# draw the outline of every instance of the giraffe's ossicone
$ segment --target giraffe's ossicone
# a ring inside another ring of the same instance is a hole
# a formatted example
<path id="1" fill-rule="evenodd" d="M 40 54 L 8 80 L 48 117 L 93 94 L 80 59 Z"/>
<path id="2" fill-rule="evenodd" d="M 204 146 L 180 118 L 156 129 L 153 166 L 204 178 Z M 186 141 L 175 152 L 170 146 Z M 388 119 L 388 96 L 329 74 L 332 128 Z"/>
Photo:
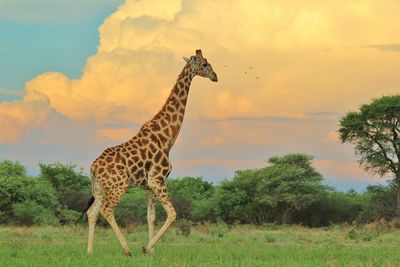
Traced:
<path id="1" fill-rule="evenodd" d="M 92 197 L 87 212 L 89 227 L 88 245 L 87 252 L 92 254 L 95 225 L 100 212 L 108 222 L 117 236 L 125 253 L 130 255 L 128 246 L 114 218 L 114 211 L 122 196 L 130 186 L 142 186 L 147 188 L 148 204 L 147 215 L 149 235 L 149 241 L 147 246 L 143 248 L 143 252 L 151 252 L 157 242 L 171 225 L 177 216 L 168 194 L 166 180 L 172 168 L 169 158 L 169 152 L 174 144 L 182 125 L 191 81 L 196 75 L 208 78 L 212 81 L 217 82 L 217 76 L 212 67 L 202 55 L 201 50 L 196 50 L 196 55 L 189 58 L 185 58 L 186 64 L 179 76 L 167 100 L 159 112 L 149 121 L 143 125 L 135 136 L 126 142 L 116 146 L 108 148 L 93 162 L 90 172 L 92 180 Z M 167 214 L 167 220 L 155 236 L 154 234 L 155 211 L 155 196 L 159 199 Z"/>

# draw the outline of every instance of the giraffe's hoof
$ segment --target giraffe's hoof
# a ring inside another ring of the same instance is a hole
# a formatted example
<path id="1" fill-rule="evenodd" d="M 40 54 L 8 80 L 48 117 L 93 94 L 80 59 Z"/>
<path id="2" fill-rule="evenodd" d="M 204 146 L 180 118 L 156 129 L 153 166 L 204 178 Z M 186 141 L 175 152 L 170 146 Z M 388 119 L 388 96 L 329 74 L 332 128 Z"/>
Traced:
<path id="1" fill-rule="evenodd" d="M 127 251 L 129 252 L 125 252 L 123 253 L 127 256 L 132 256 L 131 252 Z"/>
<path id="2" fill-rule="evenodd" d="M 142 253 L 145 254 L 147 253 L 147 248 L 143 246 L 142 249 Z"/>

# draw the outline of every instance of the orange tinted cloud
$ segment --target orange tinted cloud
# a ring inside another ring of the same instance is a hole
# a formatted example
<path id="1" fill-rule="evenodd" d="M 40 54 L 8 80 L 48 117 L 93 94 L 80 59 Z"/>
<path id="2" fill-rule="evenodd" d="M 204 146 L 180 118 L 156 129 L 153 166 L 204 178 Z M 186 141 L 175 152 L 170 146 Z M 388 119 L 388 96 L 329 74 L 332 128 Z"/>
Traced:
<path id="1" fill-rule="evenodd" d="M 318 159 L 313 162 L 315 167 L 321 174 L 328 174 L 336 179 L 342 180 L 346 180 L 350 181 L 353 180 L 360 181 L 364 181 L 368 180 L 370 183 L 375 183 L 383 180 L 377 177 L 371 176 L 364 172 L 363 172 L 358 163 L 354 161 L 352 162 L 348 162 L 337 160 L 318 160 Z"/>
<path id="2" fill-rule="evenodd" d="M 338 143 L 339 141 L 340 143 L 339 135 L 340 134 L 336 131 L 330 131 L 324 136 L 323 141 Z"/>
<path id="3" fill-rule="evenodd" d="M 173 1 L 167 4 L 162 1 L 127 1 L 108 17 L 100 28 L 100 42 L 97 54 L 88 59 L 81 78 L 72 80 L 60 73 L 44 73 L 27 83 L 27 89 L 38 91 L 48 96 L 52 107 L 64 115 L 75 120 L 94 120 L 100 122 L 142 122 L 149 118 L 160 108 L 184 63 L 181 57 L 193 54 L 195 48 L 202 48 L 205 55 L 213 65 L 221 80 L 217 85 L 197 77 L 193 83 L 187 118 L 221 118 L 233 116 L 250 116 L 300 114 L 312 111 L 335 111 L 354 107 L 355 99 L 365 100 L 376 95 L 376 87 L 381 86 L 380 94 L 393 92 L 394 88 L 388 85 L 400 80 L 396 72 L 400 53 L 388 56 L 377 50 L 364 45 L 399 41 L 393 39 L 399 27 L 392 23 L 397 17 L 395 10 L 396 1 L 389 1 L 384 5 L 374 2 L 357 1 L 350 3 L 343 1 L 322 4 L 314 1 L 298 4 L 288 1 L 275 2 L 255 1 L 250 5 L 245 0 L 229 1 Z M 392 82 L 386 86 L 382 82 L 382 75 Z M 345 19 L 351 19 L 353 23 L 343 25 Z"/>
<path id="4" fill-rule="evenodd" d="M 20 139 L 27 131 L 36 127 L 46 124 L 53 119 L 63 118 L 56 110 L 51 107 L 49 99 L 45 94 L 32 90 L 27 93 L 22 100 L 10 102 L 4 102 L 0 103 L 0 123 L 1 127 L 0 136 L 0 144 L 4 144 L 13 143 Z"/>
<path id="5" fill-rule="evenodd" d="M 121 142 L 125 141 L 131 138 L 134 134 L 134 133 L 131 129 L 123 128 L 118 128 L 114 129 L 98 129 L 96 136 L 98 138 L 106 138 L 110 139 L 114 141 Z"/>

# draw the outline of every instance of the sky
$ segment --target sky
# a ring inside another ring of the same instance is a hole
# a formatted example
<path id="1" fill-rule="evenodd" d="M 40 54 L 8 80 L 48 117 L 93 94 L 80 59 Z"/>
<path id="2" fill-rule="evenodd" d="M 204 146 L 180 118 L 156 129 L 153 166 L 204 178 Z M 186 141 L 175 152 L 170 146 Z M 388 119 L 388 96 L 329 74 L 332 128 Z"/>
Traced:
<path id="1" fill-rule="evenodd" d="M 106 148 L 126 141 L 161 108 L 185 63 L 182 57 L 191 57 L 199 47 L 218 75 L 218 84 L 197 76 L 192 83 L 184 123 L 179 137 L 170 155 L 174 167 L 170 177 L 199 176 L 216 183 L 225 178 L 230 179 L 236 170 L 264 167 L 268 157 L 290 153 L 304 153 L 314 156 L 313 165 L 323 175 L 326 184 L 334 186 L 339 190 L 363 190 L 367 184 L 375 184 L 385 180 L 367 174 L 360 169 L 352 145 L 339 143 L 337 133 L 340 117 L 377 97 L 398 93 L 400 81 L 400 25 L 398 17 L 400 2 L 395 0 L 373 1 L 362 0 L 346 1 L 264 1 L 226 0 L 216 1 L 172 0 L 167 2 L 159 0 L 114 0 L 56 1 L 0 0 L 0 160 L 16 160 L 27 166 L 30 174 L 38 174 L 38 162 L 47 163 L 58 162 L 75 164 L 88 172 L 91 162 Z"/>

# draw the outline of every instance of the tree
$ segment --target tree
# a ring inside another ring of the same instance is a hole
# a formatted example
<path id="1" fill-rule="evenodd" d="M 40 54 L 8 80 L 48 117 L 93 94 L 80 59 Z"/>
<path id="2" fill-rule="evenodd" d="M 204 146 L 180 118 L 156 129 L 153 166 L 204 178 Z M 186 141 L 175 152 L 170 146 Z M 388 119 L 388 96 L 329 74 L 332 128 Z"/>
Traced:
<path id="1" fill-rule="evenodd" d="M 365 104 L 360 107 L 359 111 L 354 112 L 350 112 L 341 118 L 339 132 L 342 144 L 346 142 L 351 143 L 355 146 L 355 152 L 359 159 L 360 165 L 368 172 L 372 174 L 377 174 L 381 177 L 388 177 L 392 178 L 392 186 L 397 190 L 396 205 L 397 213 L 400 214 L 400 141 L 399 137 L 400 131 L 400 95 L 386 96 L 372 100 L 370 104 Z"/>
<path id="2" fill-rule="evenodd" d="M 235 195 L 234 199 L 240 200 L 236 204 L 232 209 L 232 211 L 236 211 L 235 213 L 237 217 L 234 221 L 239 221 L 243 223 L 253 223 L 259 225 L 267 221 L 269 216 L 271 215 L 271 211 L 270 207 L 258 201 L 257 196 L 257 186 L 264 177 L 263 174 L 265 167 L 260 169 L 256 169 L 242 170 L 236 171 L 233 180 L 229 183 L 225 182 L 225 185 L 221 188 L 226 190 L 231 188 L 230 193 Z"/>
<path id="3" fill-rule="evenodd" d="M 382 218 L 389 220 L 396 216 L 396 191 L 393 186 L 373 185 L 368 185 L 366 191 L 364 194 L 368 199 L 367 203 L 364 205 L 366 206 L 361 216 L 365 218 L 362 222 L 376 221 Z"/>
<path id="4" fill-rule="evenodd" d="M 367 205 L 370 203 L 364 194 L 361 195 L 352 190 L 345 192 L 338 192 L 331 190 L 333 191 L 327 191 L 321 199 L 317 201 L 307 208 L 304 209 L 299 212 L 295 212 L 294 217 L 295 221 L 311 227 L 320 226 L 327 226 L 330 224 L 345 223 L 343 222 L 351 223 L 354 221 L 358 221 L 358 218 L 362 212 L 367 216 Z"/>
<path id="5" fill-rule="evenodd" d="M 39 164 L 40 168 L 40 174 L 39 179 L 44 180 L 50 182 L 55 189 L 58 198 L 61 204 L 65 207 L 72 210 L 81 211 L 83 207 L 85 207 L 88 198 L 90 194 L 90 179 L 80 171 L 79 172 L 75 170 L 76 166 L 74 165 L 64 165 L 60 163 L 53 163 L 51 164 Z"/>
<path id="6" fill-rule="evenodd" d="M 147 195 L 146 191 L 141 188 L 137 187 L 133 187 L 127 191 L 122 198 L 120 203 L 115 211 L 115 215 L 116 219 L 121 226 L 125 226 L 134 223 L 146 223 L 147 217 Z"/>
<path id="7" fill-rule="evenodd" d="M 178 179 L 172 179 L 168 180 L 168 188 L 174 207 L 177 211 L 177 215 L 179 219 L 183 218 L 192 220 L 195 218 L 200 220 L 202 216 L 207 217 L 210 210 L 207 206 L 210 202 L 208 201 L 212 195 L 214 187 L 210 182 L 205 181 L 200 177 L 185 177 Z"/>
<path id="8" fill-rule="evenodd" d="M 243 189 L 239 188 L 234 181 L 223 180 L 213 196 L 213 200 L 215 204 L 216 214 L 219 217 L 224 221 L 228 223 L 232 223 L 236 221 L 242 221 L 246 216 L 246 211 L 245 207 L 248 202 L 248 198 L 246 193 Z"/>
<path id="9" fill-rule="evenodd" d="M 257 185 L 256 200 L 261 203 L 273 208 L 277 208 L 283 211 L 282 216 L 282 223 L 290 223 L 291 212 L 303 210 L 319 200 L 325 192 L 325 186 L 320 182 L 323 180 L 322 175 L 317 172 L 311 164 L 312 156 L 301 154 L 289 154 L 281 157 L 278 156 L 270 158 L 268 162 L 272 165 L 261 170 L 260 174 L 262 177 Z"/>
<path id="10" fill-rule="evenodd" d="M 54 215 L 59 209 L 59 203 L 56 196 L 56 192 L 52 185 L 47 181 L 42 180 L 27 176 L 25 167 L 17 162 L 5 161 L 0 162 L 0 222 L 9 222 L 19 220 L 18 218 L 25 218 L 26 212 L 30 209 L 24 207 L 37 207 L 44 213 L 40 213 L 33 211 L 28 216 L 44 218 L 42 214 L 51 214 L 47 218 L 54 217 Z"/>
<path id="11" fill-rule="evenodd" d="M 17 162 L 14 162 L 7 160 L 0 162 L 0 177 L 9 177 L 22 176 L 26 176 L 26 169 L 24 166 Z"/>
<path id="12" fill-rule="evenodd" d="M 26 170 L 24 166 L 16 162 L 14 163 L 8 160 L 0 162 L 0 222 L 8 222 L 12 217 L 12 204 L 23 201 L 25 198 L 24 194 L 21 192 L 29 183 L 29 179 L 26 174 Z"/>
<path id="13" fill-rule="evenodd" d="M 273 157 L 269 159 L 270 165 L 259 169 L 245 170 L 237 171 L 232 181 L 223 181 L 217 189 L 213 198 L 215 204 L 216 214 L 228 223 L 236 222 L 261 224 L 265 222 L 272 221 L 287 223 L 291 223 L 291 217 L 295 212 L 299 213 L 305 210 L 313 204 L 319 201 L 326 192 L 327 187 L 321 184 L 322 177 L 311 165 L 312 157 L 304 154 L 290 154 L 280 157 Z"/>

